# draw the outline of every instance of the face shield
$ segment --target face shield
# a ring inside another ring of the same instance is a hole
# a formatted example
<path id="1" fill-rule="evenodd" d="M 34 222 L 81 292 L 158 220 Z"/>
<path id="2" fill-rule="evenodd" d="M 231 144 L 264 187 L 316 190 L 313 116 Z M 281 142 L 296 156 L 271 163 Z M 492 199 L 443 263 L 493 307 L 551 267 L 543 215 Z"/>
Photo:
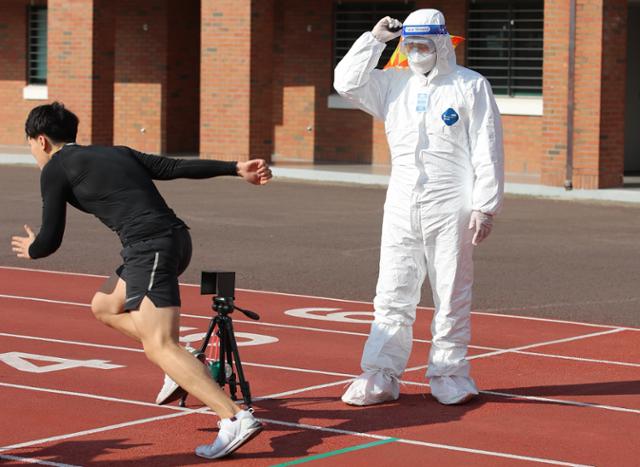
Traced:
<path id="1" fill-rule="evenodd" d="M 423 75 L 428 73 L 435 67 L 437 60 L 437 48 L 434 39 L 441 36 L 448 35 L 445 25 L 429 24 L 410 24 L 411 14 L 404 23 L 402 31 L 401 52 L 407 57 L 409 66 L 415 73 Z"/>
<path id="2" fill-rule="evenodd" d="M 416 54 L 427 55 L 432 54 L 436 52 L 436 46 L 434 41 L 429 38 L 422 36 L 410 36 L 402 40 L 400 45 L 401 51 L 404 55 L 408 56 L 411 54 Z"/>
<path id="3" fill-rule="evenodd" d="M 428 73 L 432 70 L 436 63 L 437 56 L 436 51 L 436 45 L 432 39 L 422 36 L 411 36 L 404 38 L 401 42 L 401 51 L 407 58 L 409 66 L 413 71 L 419 74 L 424 74 Z"/>

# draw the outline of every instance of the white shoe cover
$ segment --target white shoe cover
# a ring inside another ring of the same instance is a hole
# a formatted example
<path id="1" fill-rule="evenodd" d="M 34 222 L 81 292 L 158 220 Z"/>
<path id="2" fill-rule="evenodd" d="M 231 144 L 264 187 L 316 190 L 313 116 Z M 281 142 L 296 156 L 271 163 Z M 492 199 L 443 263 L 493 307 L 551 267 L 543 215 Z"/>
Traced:
<path id="1" fill-rule="evenodd" d="M 345 392 L 342 397 L 343 402 L 350 405 L 363 406 L 377 404 L 393 400 L 397 400 L 399 396 L 399 382 L 396 377 L 382 370 L 374 372 L 366 372 L 362 374 L 353 381 Z"/>
<path id="2" fill-rule="evenodd" d="M 433 376 L 430 380 L 431 393 L 441 404 L 448 405 L 462 404 L 469 401 L 476 395 L 478 395 L 478 390 L 473 379 L 470 377 L 451 375 L 453 376 Z"/>

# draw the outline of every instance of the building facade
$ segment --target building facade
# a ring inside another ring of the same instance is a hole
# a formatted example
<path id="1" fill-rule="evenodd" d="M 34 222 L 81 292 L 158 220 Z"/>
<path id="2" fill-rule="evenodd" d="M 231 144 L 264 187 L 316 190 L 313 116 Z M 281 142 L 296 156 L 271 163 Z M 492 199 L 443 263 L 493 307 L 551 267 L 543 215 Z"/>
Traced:
<path id="1" fill-rule="evenodd" d="M 640 0 L 436 0 L 432 1 L 240 0 L 2 0 L 0 10 L 0 145 L 24 145 L 24 119 L 31 107 L 55 100 L 63 102 L 81 118 L 79 143 L 130 145 L 143 151 L 161 153 L 200 153 L 201 157 L 223 159 L 265 158 L 275 163 L 341 163 L 387 165 L 389 161 L 383 125 L 341 99 L 332 88 L 333 68 L 355 37 L 373 26 L 378 18 L 390 13 L 403 20 L 409 10 L 434 7 L 444 12 L 450 33 L 467 38 L 456 50 L 458 62 L 489 77 L 504 120 L 507 180 L 579 188 L 621 187 L 623 174 L 640 170 Z"/>

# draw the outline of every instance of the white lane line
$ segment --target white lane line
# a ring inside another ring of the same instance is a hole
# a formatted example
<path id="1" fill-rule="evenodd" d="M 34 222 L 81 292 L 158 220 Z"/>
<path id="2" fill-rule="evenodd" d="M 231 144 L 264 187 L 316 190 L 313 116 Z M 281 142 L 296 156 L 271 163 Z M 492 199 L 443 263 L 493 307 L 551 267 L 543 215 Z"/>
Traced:
<path id="1" fill-rule="evenodd" d="M 513 353 L 515 353 L 523 355 L 541 357 L 546 357 L 560 359 L 583 362 L 592 363 L 633 367 L 640 367 L 640 363 L 635 363 L 614 361 L 598 359 L 594 359 L 579 357 L 550 354 L 546 354 L 537 352 L 517 351 Z"/>
<path id="2" fill-rule="evenodd" d="M 368 337 L 367 333 L 351 331 L 346 331 L 322 328 L 309 327 L 305 326 L 271 323 L 261 321 L 234 319 L 233 322 L 236 323 L 249 324 L 261 326 L 282 328 L 286 329 L 303 330 L 318 332 L 324 332 L 336 334 L 350 335 L 362 337 Z M 210 320 L 212 316 L 192 315 L 194 314 L 181 313 L 181 317 Z M 427 343 L 431 342 L 426 340 L 414 339 L 414 342 Z"/>
<path id="3" fill-rule="evenodd" d="M 514 315 L 493 313 L 480 311 L 473 311 L 472 315 L 490 316 L 500 318 L 504 318 L 548 322 L 552 323 L 578 325 L 583 326 L 603 328 L 613 328 L 634 331 L 640 331 L 640 327 L 625 327 L 612 325 L 589 323 L 565 320 Z M 247 289 L 235 289 L 245 292 L 260 294 L 271 294 L 275 295 L 317 299 L 340 302 L 364 304 L 372 306 L 371 302 L 316 296 L 267 291 L 259 291 Z M 16 270 L 64 275 L 83 276 L 101 278 L 107 278 L 108 276 L 60 271 L 44 270 L 32 268 L 28 268 L 5 266 L 0 266 L 0 269 Z M 189 287 L 201 287 L 197 284 L 180 283 L 181 285 Z M 418 307 L 418 310 L 433 311 L 434 307 Z"/>
<path id="4" fill-rule="evenodd" d="M 55 304 L 69 305 L 73 306 L 86 307 L 90 307 L 90 304 L 75 302 L 59 300 L 34 297 L 19 296 L 15 295 L 0 294 L 0 298 L 4 298 L 11 299 L 31 301 L 48 303 Z"/>
<path id="5" fill-rule="evenodd" d="M 277 393 L 271 394 L 266 396 L 258 397 L 253 400 L 257 401 L 275 399 L 283 397 L 310 391 L 318 389 L 322 389 L 348 383 L 352 381 L 355 376 L 354 374 L 351 378 L 330 383 L 327 383 L 298 389 Z"/>
<path id="6" fill-rule="evenodd" d="M 315 374 L 319 374 L 329 376 L 333 376 L 354 378 L 355 375 L 345 373 L 333 372 L 321 370 L 307 369 L 303 368 L 283 366 L 267 364 L 263 364 L 241 361 L 242 365 L 272 369 L 298 372 Z"/>
<path id="7" fill-rule="evenodd" d="M 64 344 L 67 345 L 74 345 L 88 347 L 135 352 L 144 353 L 143 349 L 103 344 L 99 344 L 76 341 L 64 340 L 60 339 L 39 337 L 15 334 L 7 333 L 0 333 L 0 337 L 6 337 L 47 342 Z"/>
<path id="8" fill-rule="evenodd" d="M 51 274 L 61 275 L 82 276 L 87 277 L 102 278 L 106 278 L 110 276 L 98 275 L 86 273 L 81 273 L 61 271 L 57 271 L 42 269 L 31 268 L 8 266 L 0 266 L 0 269 L 14 270 L 30 272 L 35 272 Z"/>
<path id="9" fill-rule="evenodd" d="M 471 356 L 467 358 L 470 360 L 482 358 L 518 351 L 544 346 L 575 341 L 578 340 L 605 335 L 616 333 L 623 331 L 625 329 L 617 328 L 604 331 L 555 340 L 536 343 L 509 349 L 505 349 Z"/>
<path id="10" fill-rule="evenodd" d="M 496 391 L 480 390 L 479 393 L 512 399 L 521 399 L 552 404 L 556 404 L 587 408 L 592 408 L 620 412 L 636 414 L 640 414 L 640 410 L 636 409 L 592 403 L 560 399 L 548 398 L 537 396 L 533 396 L 511 393 L 500 392 Z M 430 387 L 429 384 L 412 381 L 403 380 L 400 384 L 424 387 Z"/>
<path id="11" fill-rule="evenodd" d="M 175 413 L 164 416 L 158 416 L 89 430 L 11 445 L 0 448 L 1 451 L 38 444 L 116 429 L 123 427 L 197 413 L 209 415 L 215 415 L 205 407 L 197 410 L 187 409 L 171 406 L 160 406 L 132 400 L 119 399 L 118 402 L 140 405 L 152 405 L 157 408 L 179 410 L 179 413 Z M 407 439 L 399 439 L 398 442 L 415 445 L 484 455 L 558 465 L 581 466 L 580 464 L 574 464 L 548 459 L 475 449 Z M 391 437 L 331 428 L 261 418 L 260 420 L 274 424 L 304 429 L 357 436 L 361 437 L 379 439 L 387 439 Z M 44 392 L 62 393 L 68 395 L 113 401 L 115 399 L 83 393 L 54 390 L 9 384 L 0 382 L 0 386 L 17 387 Z M 345 382 L 339 381 L 330 384 L 335 385 Z M 300 390 L 313 390 L 315 386 Z"/>
<path id="12" fill-rule="evenodd" d="M 579 361 L 635 367 L 640 367 L 640 363 L 623 362 L 595 359 L 587 359 L 585 358 L 543 353 L 527 352 L 511 349 L 502 349 L 491 347 L 474 345 L 470 345 L 469 348 L 473 349 L 494 351 L 503 353 L 507 352 L 538 356 L 548 358 L 556 358 Z M 364 333 L 349 331 L 344 331 L 321 328 L 273 323 L 262 322 L 247 320 L 235 320 L 236 323 L 247 324 L 261 326 L 317 332 L 368 337 L 368 333 Z M 4 298 L 31 301 L 38 301 L 56 304 L 72 305 L 83 307 L 90 307 L 90 305 L 81 303 L 20 296 L 6 295 L 0 294 L 0 298 Z M 210 316 L 197 315 L 182 313 L 181 316 L 190 318 L 211 320 Z M 431 343 L 431 340 L 417 339 L 413 339 L 413 342 L 420 343 Z M 613 332 L 632 330 L 628 328 L 620 327 L 613 328 Z M 541 344 L 531 344 L 535 347 Z"/>
<path id="13" fill-rule="evenodd" d="M 590 466 L 562 461 L 514 454 L 492 451 L 482 450 L 457 446 L 393 437 L 397 442 L 401 443 L 434 448 L 489 456 L 548 464 L 565 466 L 586 467 Z M 321 431 L 381 440 L 391 439 L 392 437 L 388 436 L 357 432 L 355 431 L 304 424 L 261 418 L 262 421 L 273 424 L 286 426 L 294 428 L 300 428 L 308 430 Z"/>
<path id="14" fill-rule="evenodd" d="M 40 460 L 40 459 L 24 457 L 11 455 L 0 455 L 0 459 L 10 460 L 18 462 L 34 464 L 51 466 L 60 467 L 83 467 L 71 464 L 58 463 L 50 461 Z"/>
<path id="15" fill-rule="evenodd" d="M 529 396 L 493 391 L 488 391 L 482 390 L 481 393 L 495 396 L 519 399 L 523 399 L 541 402 L 559 404 L 579 407 L 603 409 L 605 410 L 623 412 L 627 413 L 640 414 L 640 410 L 608 405 L 558 399 L 535 396 Z"/>
<path id="16" fill-rule="evenodd" d="M 192 412 L 186 412 L 174 413 L 158 416 L 124 422 L 82 431 L 49 437 L 0 447 L 0 452 L 37 445 L 84 436 L 137 425 L 163 420 L 184 416 L 196 412 L 204 413 L 205 409 L 200 409 Z"/>
<path id="17" fill-rule="evenodd" d="M 136 405 L 148 407 L 152 407 L 158 409 L 168 409 L 181 412 L 191 412 L 194 410 L 172 405 L 166 405 L 160 406 L 154 403 L 148 402 L 125 399 L 73 391 L 69 391 L 57 389 L 38 387 L 9 383 L 0 381 L 0 387 L 6 387 L 16 389 L 21 389 L 40 392 L 86 398 L 99 400 L 109 402 L 113 402 Z"/>
<path id="18" fill-rule="evenodd" d="M 538 357 L 561 359 L 586 363 L 623 366 L 640 368 L 640 363 L 635 363 L 623 362 L 585 358 L 581 357 L 568 356 L 521 351 L 510 349 L 500 349 L 488 347 L 474 346 L 468 346 L 472 348 L 485 350 L 510 352 L 515 354 Z M 134 352 L 143 353 L 143 349 L 118 346 L 108 345 L 58 339 L 30 336 L 0 332 L 0 337 L 6 337 L 40 341 L 64 344 Z M 348 374 L 338 373 L 321 370 L 306 369 L 289 367 L 247 362 L 243 362 L 244 365 L 294 371 L 332 375 L 339 376 L 349 376 Z M 423 364 L 415 367 L 407 368 L 404 372 L 427 369 L 427 365 Z M 542 345 L 540 344 L 530 344 L 533 345 Z M 483 354 L 487 356 L 490 354 Z"/>
<path id="19" fill-rule="evenodd" d="M 256 401 L 260 400 L 273 399 L 313 390 L 320 389 L 351 382 L 358 375 L 292 367 L 288 367 L 265 364 L 256 364 L 249 362 L 241 362 L 245 366 L 251 366 L 297 372 L 319 374 L 327 376 L 331 376 L 346 377 L 347 379 L 337 381 L 258 397 L 253 397 Z M 493 391 L 479 391 L 482 393 L 510 398 L 528 399 L 532 400 L 591 408 L 640 414 L 640 410 L 614 406 L 559 399 L 545 398 L 509 393 L 501 393 Z M 7 383 L 0 382 L 0 386 L 34 390 L 39 390 L 38 388 Z M 59 394 L 72 395 L 86 394 L 62 390 L 42 389 L 43 392 L 54 392 Z M 121 402 L 128 403 L 128 400 L 104 396 L 95 396 L 96 399 L 115 402 Z M 421 383 L 412 381 L 400 380 L 401 384 L 429 387 L 428 383 Z M 426 364 L 406 369 L 404 373 L 412 371 L 426 369 Z M 140 402 L 141 405 L 152 407 L 159 407 L 152 403 Z M 143 352 L 139 349 L 125 348 L 119 350 L 126 350 L 136 352 Z M 189 410 L 178 407 L 171 406 L 166 407 L 182 410 Z"/>
<path id="20" fill-rule="evenodd" d="M 139 353 L 144 353 L 144 349 L 127 347 L 88 343 L 76 341 L 72 341 L 57 339 L 37 337 L 5 333 L 0 333 L 0 337 L 6 337 L 47 342 L 90 347 L 95 348 L 101 348 Z M 242 361 L 242 366 L 249 366 L 290 371 L 325 375 L 329 376 L 350 377 L 355 377 L 355 375 L 321 370 L 309 369 L 276 365 L 257 363 Z"/>

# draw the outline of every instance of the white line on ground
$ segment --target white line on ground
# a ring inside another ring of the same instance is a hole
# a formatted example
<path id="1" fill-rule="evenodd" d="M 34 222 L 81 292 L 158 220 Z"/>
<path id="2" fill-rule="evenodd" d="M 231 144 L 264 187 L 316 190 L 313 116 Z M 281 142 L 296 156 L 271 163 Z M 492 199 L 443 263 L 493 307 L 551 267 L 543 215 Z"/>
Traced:
<path id="1" fill-rule="evenodd" d="M 467 358 L 469 360 L 483 358 L 508 353 L 544 346 L 574 341 L 604 335 L 621 332 L 625 329 L 612 329 L 600 332 L 566 338 L 531 344 L 510 349 L 499 350 L 483 354 L 474 355 Z"/>
<path id="2" fill-rule="evenodd" d="M 591 408 L 619 412 L 638 414 L 640 415 L 640 410 L 622 407 L 599 404 L 561 399 L 548 398 L 537 396 L 533 396 L 509 393 L 494 391 L 480 390 L 480 394 L 484 394 L 514 399 L 530 400 L 532 401 L 580 407 L 587 408 Z M 402 380 L 400 384 L 424 387 L 429 387 L 430 384 L 411 381 Z"/>
<path id="3" fill-rule="evenodd" d="M 480 311 L 476 312 L 471 313 L 473 314 L 492 316 L 503 318 L 538 321 L 586 326 L 595 327 L 623 329 L 633 331 L 640 331 L 640 328 L 630 327 L 624 327 L 612 325 L 590 323 L 546 318 L 533 317 L 485 312 Z M 372 306 L 371 302 L 317 296 L 266 291 L 259 291 L 247 289 L 236 289 L 245 292 L 249 292 L 259 294 L 270 294 L 295 297 L 319 299 L 333 301 L 352 303 L 366 304 Z M 101 278 L 107 278 L 109 276 L 69 272 L 7 266 L 0 266 L 0 269 L 17 270 L 55 274 L 82 276 Z M 191 287 L 201 287 L 197 284 L 181 283 L 180 285 Z M 428 310 L 433 311 L 434 307 L 417 307 L 421 310 Z"/>
<path id="4" fill-rule="evenodd" d="M 266 396 L 255 398 L 256 401 L 274 399 L 310 391 L 318 389 L 322 389 L 348 383 L 356 376 L 352 375 L 351 377 L 347 379 L 324 384 L 317 385 L 283 392 L 271 394 Z"/>
<path id="5" fill-rule="evenodd" d="M 397 442 L 401 443 L 454 451 L 518 460 L 528 461 L 547 464 L 566 466 L 587 467 L 585 464 L 577 464 L 556 460 L 491 451 L 468 448 L 458 446 L 435 443 L 431 443 L 423 441 L 398 438 L 393 437 Z M 294 423 L 262 418 L 261 420 L 268 423 L 310 430 L 329 432 L 339 434 L 355 436 L 383 440 L 392 438 L 387 436 L 364 433 L 347 430 L 324 427 L 313 425 Z"/>
<path id="6" fill-rule="evenodd" d="M 558 358 L 562 359 L 580 361 L 626 366 L 639 367 L 638 363 L 612 361 L 607 360 L 591 359 L 561 355 L 543 353 L 527 352 L 520 350 L 515 350 L 521 348 L 501 349 L 484 346 L 471 345 L 468 347 L 472 349 L 487 350 L 498 353 L 518 353 L 548 358 Z M 345 331 L 303 326 L 281 324 L 247 320 L 233 320 L 237 323 L 280 328 L 301 330 L 367 337 L 369 334 L 350 331 Z M 0 298 L 44 302 L 55 304 L 60 304 L 87 307 L 91 305 L 81 303 L 22 296 L 0 294 Z M 211 316 L 205 316 L 182 313 L 181 316 L 190 318 L 211 320 Z M 620 328 L 613 328 L 612 332 L 626 331 L 630 328 L 618 327 Z M 417 339 L 413 339 L 413 342 L 420 343 L 430 343 L 430 340 Z M 545 344 L 530 344 L 533 348 Z M 479 358 L 477 356 L 469 358 Z M 522 349 L 529 347 L 525 346 Z"/>
<path id="7" fill-rule="evenodd" d="M 0 452 L 15 449 L 57 441 L 103 432 L 137 425 L 151 422 L 169 419 L 183 416 L 191 414 L 193 412 L 180 412 L 130 421 L 77 432 L 54 436 L 1 447 L 0 448 Z M 201 413 L 209 410 L 204 408 L 194 411 Z"/>
<path id="8" fill-rule="evenodd" d="M 87 435 L 140 424 L 197 413 L 212 415 L 214 414 L 206 408 L 195 410 L 169 406 L 153 406 L 160 408 L 177 410 L 181 412 L 166 415 L 147 418 L 78 432 L 30 441 L 2 447 L 0 449 L 2 451 L 41 444 L 54 441 Z M 399 438 L 398 442 L 415 445 L 435 448 L 503 458 L 522 460 L 548 464 L 568 466 L 577 466 L 584 467 L 580 464 L 574 464 L 555 460 L 491 451 L 474 449 L 456 446 Z M 270 419 L 259 419 L 265 422 L 273 424 L 311 430 L 377 439 L 388 439 L 391 437 L 372 434 L 311 425 L 288 422 Z M 51 390 L 20 385 L 16 385 L 0 382 L 0 386 L 19 388 L 47 392 L 114 401 L 139 405 L 154 405 L 142 402 L 122 399 L 106 398 L 89 394 L 67 391 Z M 313 386 L 305 389 L 310 390 L 317 387 Z M 342 382 L 334 382 L 333 386 Z"/>
<path id="9" fill-rule="evenodd" d="M 33 458 L 29 458 L 25 457 L 10 455 L 0 455 L 0 459 L 10 460 L 18 462 L 34 464 L 51 466 L 60 467 L 83 467 L 78 465 L 59 463 Z"/>

